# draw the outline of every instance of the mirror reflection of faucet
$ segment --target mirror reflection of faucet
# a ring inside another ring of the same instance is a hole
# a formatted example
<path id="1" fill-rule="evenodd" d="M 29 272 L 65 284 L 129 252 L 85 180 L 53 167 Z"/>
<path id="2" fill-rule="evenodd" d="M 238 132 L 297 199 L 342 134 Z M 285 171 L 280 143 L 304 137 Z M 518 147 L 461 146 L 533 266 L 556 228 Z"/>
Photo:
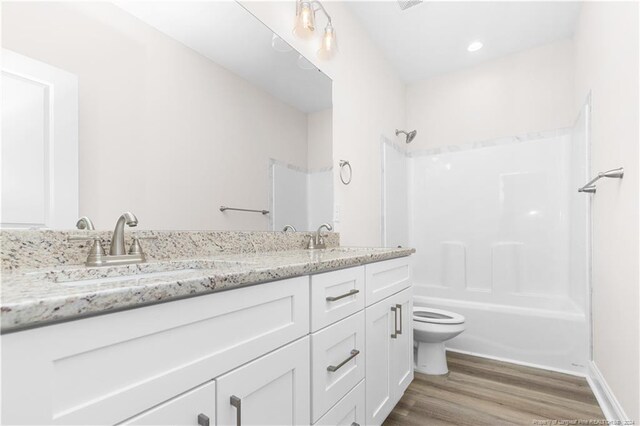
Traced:
<path id="1" fill-rule="evenodd" d="M 325 243 L 324 238 L 321 232 L 323 228 L 329 231 L 333 231 L 333 227 L 328 223 L 324 223 L 319 226 L 316 232 L 315 236 L 310 237 L 308 245 L 308 249 L 312 250 L 315 249 L 323 249 L 327 247 Z"/>
<path id="2" fill-rule="evenodd" d="M 140 244 L 140 239 L 154 239 L 158 237 L 144 237 L 134 236 L 133 241 L 127 253 L 125 246 L 124 226 L 135 227 L 139 223 L 137 218 L 132 212 L 125 212 L 119 218 L 116 224 L 111 240 L 108 256 L 102 246 L 100 236 L 78 236 L 69 238 L 70 241 L 88 241 L 93 240 L 93 244 L 90 249 L 85 265 L 90 266 L 95 266 L 118 265 L 142 263 L 146 261 L 146 257 Z M 83 217 L 78 222 L 77 227 L 80 229 L 94 230 L 93 224 L 88 217 Z"/>

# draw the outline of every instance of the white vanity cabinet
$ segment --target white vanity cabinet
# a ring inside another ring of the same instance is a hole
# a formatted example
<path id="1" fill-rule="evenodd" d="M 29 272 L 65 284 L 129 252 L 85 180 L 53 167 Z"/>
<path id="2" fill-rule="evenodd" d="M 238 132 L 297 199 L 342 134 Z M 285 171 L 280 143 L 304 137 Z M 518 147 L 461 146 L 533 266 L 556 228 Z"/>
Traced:
<path id="1" fill-rule="evenodd" d="M 370 425 L 381 424 L 413 378 L 411 277 L 408 257 L 245 287 L 2 335 L 2 424 L 88 425 L 93 424 L 198 426 L 231 425 Z"/>
<path id="2" fill-rule="evenodd" d="M 305 276 L 241 288 L 13 333 L 2 335 L 2 424 L 84 425 L 93 424 L 114 424 L 125 421 L 264 355 L 309 334 L 309 277 Z M 199 411 L 186 415 L 196 420 Z"/>
<path id="3" fill-rule="evenodd" d="M 413 379 L 413 340 L 412 317 L 412 288 L 407 288 L 397 293 L 389 296 L 366 308 L 365 312 L 366 322 L 366 425 L 381 425 L 402 396 L 407 387 Z"/>

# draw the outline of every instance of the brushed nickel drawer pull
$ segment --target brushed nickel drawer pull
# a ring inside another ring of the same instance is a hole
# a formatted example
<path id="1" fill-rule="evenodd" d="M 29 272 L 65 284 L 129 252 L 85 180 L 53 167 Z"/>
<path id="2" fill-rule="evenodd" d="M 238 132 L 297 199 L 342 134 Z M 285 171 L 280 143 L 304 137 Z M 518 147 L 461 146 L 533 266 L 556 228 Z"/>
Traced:
<path id="1" fill-rule="evenodd" d="M 236 422 L 237 426 L 241 426 L 241 399 L 234 395 L 233 394 L 230 398 L 230 404 L 235 407 L 237 411 Z"/>
<path id="2" fill-rule="evenodd" d="M 348 362 L 357 356 L 360 352 L 359 350 L 354 349 L 350 352 L 350 356 L 344 360 L 339 364 L 336 366 L 331 365 L 327 367 L 327 370 L 331 372 L 335 372 L 343 366 Z"/>
<path id="3" fill-rule="evenodd" d="M 359 290 L 357 289 L 353 289 L 348 292 L 344 294 L 337 296 L 332 296 L 326 297 L 326 300 L 331 302 L 336 301 L 349 296 L 359 293 Z"/>
<path id="4" fill-rule="evenodd" d="M 394 314 L 394 333 L 391 334 L 391 338 L 396 339 L 398 335 L 397 331 L 398 329 L 398 323 L 397 310 L 396 306 L 392 306 L 391 309 L 391 310 Z"/>
<path id="5" fill-rule="evenodd" d="M 402 318 L 402 305 L 400 304 L 396 304 L 396 307 L 399 311 L 400 322 L 400 326 L 399 330 L 396 331 L 397 335 L 401 335 L 403 327 L 402 326 L 403 321 Z"/>
<path id="6" fill-rule="evenodd" d="M 202 413 L 198 415 L 197 420 L 199 426 L 210 426 L 210 421 L 209 417 Z"/>

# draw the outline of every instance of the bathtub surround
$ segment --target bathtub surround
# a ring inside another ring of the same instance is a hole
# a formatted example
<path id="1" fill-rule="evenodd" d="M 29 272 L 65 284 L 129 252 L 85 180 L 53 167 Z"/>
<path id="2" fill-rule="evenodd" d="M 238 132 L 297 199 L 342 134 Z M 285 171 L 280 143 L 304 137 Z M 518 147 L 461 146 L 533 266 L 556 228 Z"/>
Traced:
<path id="1" fill-rule="evenodd" d="M 467 318 L 468 330 L 446 344 L 448 348 L 578 374 L 586 374 L 589 354 L 588 326 L 589 322 L 586 243 L 587 239 L 586 199 L 575 191 L 587 178 L 585 132 L 574 132 L 569 128 L 512 137 L 403 153 L 387 144 L 383 145 L 385 186 L 384 215 L 409 224 L 405 230 L 396 226 L 387 231 L 388 241 L 404 241 L 417 250 L 414 269 L 415 305 L 452 311 Z M 397 206 L 406 200 L 409 213 Z M 577 127 L 586 127 L 585 121 L 578 121 Z"/>
<path id="2" fill-rule="evenodd" d="M 291 225 L 300 230 L 312 230 L 323 223 L 332 223 L 333 217 L 332 166 L 318 169 L 308 169 L 270 159 L 269 172 L 271 185 L 270 192 L 270 229 L 274 231 L 282 231 L 286 225 Z"/>

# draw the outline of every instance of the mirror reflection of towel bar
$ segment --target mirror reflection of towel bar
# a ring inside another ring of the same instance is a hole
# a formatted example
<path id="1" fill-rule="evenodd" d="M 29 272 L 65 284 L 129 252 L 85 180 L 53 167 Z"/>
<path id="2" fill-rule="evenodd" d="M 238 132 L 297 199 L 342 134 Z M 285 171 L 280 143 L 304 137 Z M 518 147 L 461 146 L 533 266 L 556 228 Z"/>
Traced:
<path id="1" fill-rule="evenodd" d="M 611 178 L 615 178 L 622 179 L 624 175 L 624 170 L 621 166 L 620 168 L 608 170 L 608 171 L 598 173 L 598 175 L 583 186 L 577 190 L 578 192 L 595 193 L 596 189 L 595 182 L 604 177 Z"/>
<path id="2" fill-rule="evenodd" d="M 250 209 L 236 208 L 224 206 L 220 206 L 220 211 L 223 212 L 227 210 L 237 211 L 250 212 L 260 213 L 264 215 L 265 215 L 269 214 L 269 210 L 262 210 Z"/>

